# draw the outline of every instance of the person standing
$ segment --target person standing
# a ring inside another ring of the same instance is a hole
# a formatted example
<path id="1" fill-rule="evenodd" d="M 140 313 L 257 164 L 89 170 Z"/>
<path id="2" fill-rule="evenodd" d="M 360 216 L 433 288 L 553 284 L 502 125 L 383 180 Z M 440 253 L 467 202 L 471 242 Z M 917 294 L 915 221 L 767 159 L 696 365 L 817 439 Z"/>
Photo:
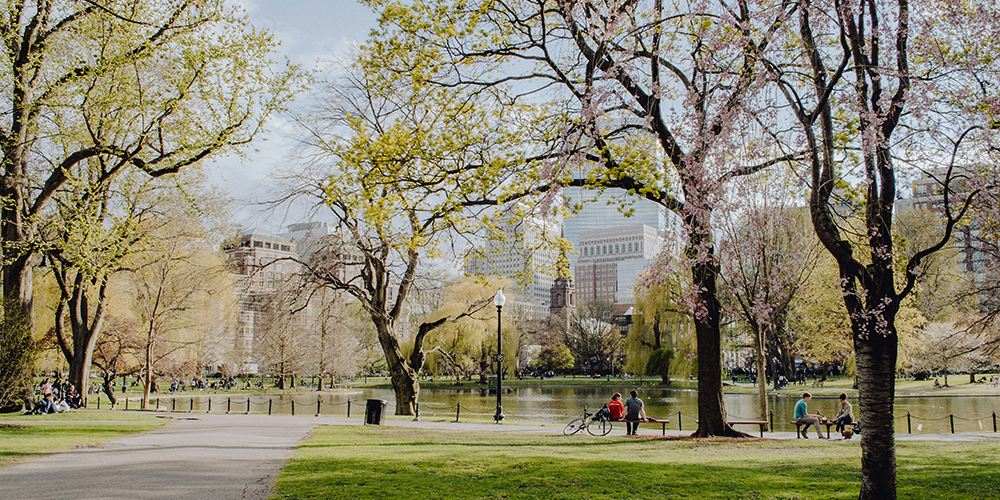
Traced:
<path id="1" fill-rule="evenodd" d="M 626 417 L 627 435 L 636 435 L 639 424 L 639 421 L 643 421 L 647 419 L 644 409 L 644 404 L 642 400 L 637 397 L 637 391 L 633 390 L 630 393 L 630 398 L 625 401 Z"/>
<path id="2" fill-rule="evenodd" d="M 807 430 L 810 425 L 814 425 L 819 439 L 825 439 L 820 430 L 819 426 L 820 422 L 819 415 L 808 414 L 807 406 L 812 397 L 810 393 L 805 392 L 800 400 L 795 404 L 794 411 L 795 423 L 804 426 L 801 431 L 801 437 L 808 439 Z"/>
<path id="3" fill-rule="evenodd" d="M 851 403 L 848 402 L 846 393 L 841 393 L 839 397 L 840 403 L 839 401 L 838 413 L 835 419 L 836 423 L 836 432 L 843 432 L 847 425 L 852 423 L 854 420 L 853 412 Z"/>

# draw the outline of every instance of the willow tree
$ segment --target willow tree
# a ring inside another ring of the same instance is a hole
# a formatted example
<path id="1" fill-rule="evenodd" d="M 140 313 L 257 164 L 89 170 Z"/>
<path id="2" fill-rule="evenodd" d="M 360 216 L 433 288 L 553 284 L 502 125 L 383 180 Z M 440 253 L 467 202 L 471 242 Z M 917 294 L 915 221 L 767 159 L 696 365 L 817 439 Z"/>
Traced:
<path id="1" fill-rule="evenodd" d="M 37 251 L 43 248 L 38 224 L 51 214 L 52 198 L 73 179 L 87 183 L 74 185 L 71 195 L 89 199 L 99 196 L 111 179 L 130 169 L 154 177 L 176 172 L 216 154 L 250 142 L 273 112 L 281 107 L 296 86 L 297 71 L 276 69 L 272 56 L 276 44 L 268 33 L 253 28 L 223 0 L 114 0 L 103 2 L 83 2 L 71 0 L 11 0 L 0 18 L 0 39 L 3 43 L 0 102 L 5 109 L 0 127 L 0 147 L 3 153 L 0 178 L 3 296 L 18 299 L 27 317 L 31 317 L 33 266 L 38 264 Z M 78 376 L 72 382 L 82 387 Z"/>
<path id="2" fill-rule="evenodd" d="M 369 43 L 380 56 L 377 68 L 402 74 L 417 71 L 442 87 L 503 93 L 511 104 L 546 102 L 549 112 L 564 116 L 565 126 L 550 131 L 552 139 L 561 142 L 563 155 L 550 161 L 539 180 L 553 187 L 576 186 L 618 190 L 656 202 L 683 222 L 686 264 L 693 278 L 687 302 L 695 319 L 699 367 L 699 426 L 696 436 L 746 435 L 728 426 L 723 403 L 721 347 L 721 308 L 717 290 L 719 267 L 714 238 L 714 217 L 732 177 L 751 175 L 779 160 L 768 146 L 769 136 L 760 130 L 771 116 L 760 92 L 767 84 L 760 57 L 782 44 L 773 42 L 787 36 L 787 20 L 796 3 L 774 1 L 705 2 L 692 5 L 646 0 L 514 0 L 509 2 L 436 0 L 407 4 L 368 0 L 383 9 L 381 27 Z M 409 54 L 421 53 L 429 65 L 415 67 Z"/>

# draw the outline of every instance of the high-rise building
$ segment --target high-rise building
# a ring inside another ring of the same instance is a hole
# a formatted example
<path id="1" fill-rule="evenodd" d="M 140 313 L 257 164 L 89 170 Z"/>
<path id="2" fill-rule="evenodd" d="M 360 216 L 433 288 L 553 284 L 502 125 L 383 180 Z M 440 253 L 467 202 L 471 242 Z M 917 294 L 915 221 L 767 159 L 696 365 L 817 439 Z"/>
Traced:
<path id="1" fill-rule="evenodd" d="M 625 304 L 634 303 L 634 287 L 637 275 L 654 261 L 662 245 L 662 239 L 655 228 L 644 224 L 635 224 L 626 226 L 589 230 L 580 232 L 579 254 L 574 273 L 577 299 L 580 303 L 596 300 L 603 300 Z"/>
<path id="2" fill-rule="evenodd" d="M 661 236 L 666 229 L 666 213 L 663 207 L 649 200 L 635 196 L 631 196 L 620 190 L 608 189 L 601 193 L 593 190 L 576 187 L 564 188 L 564 195 L 574 203 L 583 203 L 581 210 L 564 221 L 564 237 L 573 244 L 578 253 L 570 256 L 570 269 L 575 268 L 577 261 L 582 255 L 580 251 L 582 241 L 581 234 L 585 232 L 641 224 L 652 228 Z M 623 200 L 633 202 L 628 208 L 631 212 L 629 217 L 625 216 L 620 209 Z"/>
<path id="3" fill-rule="evenodd" d="M 511 300 L 523 309 L 530 318 L 544 318 L 549 314 L 550 292 L 555 276 L 555 269 L 558 253 L 553 244 L 559 235 L 559 225 L 529 214 L 524 216 L 525 205 L 513 205 L 506 208 L 498 219 L 498 230 L 503 234 L 502 238 L 490 238 L 481 252 L 470 260 L 466 268 L 466 274 L 484 276 L 497 276 L 509 278 L 520 284 L 518 294 L 511 294 Z"/>
<path id="4" fill-rule="evenodd" d="M 298 257 L 294 243 L 285 238 L 256 228 L 223 245 L 223 250 L 232 269 L 240 299 L 240 311 L 235 346 L 238 351 L 248 353 L 253 349 L 254 332 L 256 323 L 268 296 L 280 288 L 282 283 L 299 271 Z"/>

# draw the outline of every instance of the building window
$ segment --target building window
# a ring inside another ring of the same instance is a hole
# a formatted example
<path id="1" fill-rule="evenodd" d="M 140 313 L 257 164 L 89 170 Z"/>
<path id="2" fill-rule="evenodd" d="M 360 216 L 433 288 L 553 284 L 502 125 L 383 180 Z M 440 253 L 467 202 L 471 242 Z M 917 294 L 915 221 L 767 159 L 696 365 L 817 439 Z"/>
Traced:
<path id="1" fill-rule="evenodd" d="M 262 242 L 258 241 L 253 241 L 253 242 L 252 246 L 255 248 L 259 248 L 263 246 Z"/>

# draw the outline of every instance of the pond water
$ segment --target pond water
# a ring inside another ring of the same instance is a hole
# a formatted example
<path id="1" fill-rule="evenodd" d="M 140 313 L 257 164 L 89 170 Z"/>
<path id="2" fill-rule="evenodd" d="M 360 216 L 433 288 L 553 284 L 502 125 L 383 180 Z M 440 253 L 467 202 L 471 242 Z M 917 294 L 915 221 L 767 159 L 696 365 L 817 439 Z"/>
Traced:
<path id="1" fill-rule="evenodd" d="M 952 415 L 956 432 L 994 432 L 994 412 L 1000 413 L 1000 389 L 995 396 L 946 396 L 897 398 L 895 404 L 896 431 L 902 433 L 951 433 Z M 585 406 L 590 411 L 602 407 L 610 398 L 611 390 L 604 387 L 560 387 L 506 388 L 503 395 L 503 410 L 507 421 L 561 424 L 582 413 Z M 460 420 L 490 420 L 496 409 L 496 395 L 475 387 L 465 388 L 422 388 L 420 394 L 420 411 L 423 418 L 455 418 L 458 411 Z M 668 429 L 695 430 L 697 415 L 697 393 L 693 390 L 642 388 L 639 397 L 645 401 L 647 415 L 671 420 Z M 363 415 L 365 401 L 370 398 L 387 400 L 387 414 L 395 413 L 394 397 L 391 388 L 365 388 L 343 393 L 325 394 L 321 397 L 322 413 L 332 415 L 345 414 L 350 399 L 352 416 Z M 725 394 L 724 401 L 729 418 L 735 420 L 754 420 L 758 417 L 756 394 Z M 794 431 L 794 425 L 789 424 L 797 398 L 769 395 L 769 403 L 776 431 Z M 837 413 L 837 399 L 832 397 L 813 397 L 809 407 L 810 412 L 832 417 Z M 299 412 L 316 410 L 317 397 L 305 394 L 294 395 Z M 288 413 L 287 405 L 292 395 L 275 396 L 274 412 Z M 856 416 L 862 419 L 856 400 L 852 400 Z M 255 396 L 253 411 L 262 411 Z M 742 425 L 743 430 L 750 432 L 757 429 Z"/>

